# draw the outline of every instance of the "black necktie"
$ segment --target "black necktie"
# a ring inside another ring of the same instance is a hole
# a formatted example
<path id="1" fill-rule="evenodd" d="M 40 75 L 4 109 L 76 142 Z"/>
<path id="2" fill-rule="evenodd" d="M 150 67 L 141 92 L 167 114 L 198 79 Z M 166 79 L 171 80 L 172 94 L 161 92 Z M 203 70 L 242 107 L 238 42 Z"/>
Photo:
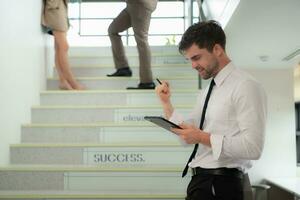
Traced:
<path id="1" fill-rule="evenodd" d="M 211 83 L 210 84 L 208 92 L 205 99 L 204 106 L 202 112 L 200 124 L 199 128 L 202 130 L 205 117 L 205 115 L 207 107 L 208 102 L 212 91 L 213 87 L 215 84 L 214 80 L 212 79 Z M 193 151 L 190 156 L 188 161 L 182 173 L 182 177 L 184 177 L 187 173 L 188 169 L 188 165 L 192 160 L 195 156 L 199 145 L 198 143 L 196 144 L 195 145 Z"/>

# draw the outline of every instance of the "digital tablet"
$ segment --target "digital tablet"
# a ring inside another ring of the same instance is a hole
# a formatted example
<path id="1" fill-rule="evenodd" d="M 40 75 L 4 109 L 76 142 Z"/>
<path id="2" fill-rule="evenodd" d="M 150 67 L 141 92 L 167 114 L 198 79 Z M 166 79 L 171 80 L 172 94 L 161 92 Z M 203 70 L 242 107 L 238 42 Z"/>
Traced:
<path id="1" fill-rule="evenodd" d="M 144 119 L 153 123 L 167 130 L 172 132 L 171 129 L 172 128 L 176 128 L 181 129 L 181 127 L 166 119 L 162 117 L 158 116 L 145 116 Z"/>

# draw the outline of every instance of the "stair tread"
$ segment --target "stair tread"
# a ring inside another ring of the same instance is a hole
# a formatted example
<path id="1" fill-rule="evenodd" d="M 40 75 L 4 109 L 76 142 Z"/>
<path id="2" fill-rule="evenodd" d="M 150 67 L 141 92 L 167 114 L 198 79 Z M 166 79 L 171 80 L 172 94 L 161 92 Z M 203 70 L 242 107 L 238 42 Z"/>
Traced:
<path id="1" fill-rule="evenodd" d="M 144 126 L 151 127 L 157 127 L 157 126 L 151 123 L 145 122 L 135 123 L 137 122 L 101 122 L 97 123 L 56 123 L 39 123 L 23 124 L 22 127 L 146 127 Z"/>
<path id="2" fill-rule="evenodd" d="M 113 77 L 102 76 L 98 77 L 76 77 L 76 79 L 80 81 L 81 80 L 137 80 L 141 79 L 137 76 L 129 77 Z M 197 75 L 193 76 L 174 76 L 164 77 L 160 77 L 161 80 L 185 80 L 198 79 Z M 48 80 L 58 80 L 58 78 L 56 77 L 49 77 Z"/>
<path id="3" fill-rule="evenodd" d="M 154 90 L 146 90 L 148 89 L 141 90 L 143 89 L 137 90 L 126 90 L 122 89 L 118 90 L 110 89 L 112 90 L 71 90 L 67 91 L 63 90 L 46 90 L 39 93 L 42 94 L 95 94 L 110 93 L 114 93 L 121 94 L 119 93 L 134 94 L 138 94 L 142 93 L 151 94 L 155 94 Z M 201 90 L 193 89 L 175 89 L 171 91 L 173 94 L 176 93 L 195 93 L 200 91 Z"/>
<path id="4" fill-rule="evenodd" d="M 68 57 L 71 58 L 100 58 L 98 59 L 103 58 L 111 58 L 114 56 L 110 55 L 72 55 L 72 54 Z M 151 56 L 154 57 L 180 57 L 184 58 L 183 56 L 176 52 L 172 53 L 152 53 Z M 130 53 L 129 53 L 125 56 L 130 57 L 139 57 L 139 55 L 135 53 L 134 54 Z"/>
<path id="5" fill-rule="evenodd" d="M 99 172 L 103 171 L 108 172 L 106 171 L 115 172 L 142 172 L 140 171 L 149 172 L 179 172 L 183 171 L 181 166 L 167 165 L 141 165 L 143 164 L 135 165 L 128 165 L 120 167 L 112 165 L 107 164 L 95 165 L 27 165 L 17 164 L 15 165 L 10 165 L 2 166 L 0 167 L 0 171 L 66 171 L 70 172 L 74 171 L 79 172 L 77 171 L 86 172 L 84 171 L 91 172 Z"/>
<path id="6" fill-rule="evenodd" d="M 190 65 L 190 63 L 165 63 L 163 64 L 152 64 L 151 67 L 154 68 L 158 68 L 175 67 L 189 67 Z M 89 64 L 85 65 L 76 65 L 71 67 L 74 68 L 109 68 L 114 69 L 114 68 L 113 64 L 96 64 L 94 65 Z M 131 65 L 130 68 L 139 68 L 139 66 L 137 65 Z"/>
<path id="7" fill-rule="evenodd" d="M 52 148 L 61 147 L 65 148 L 76 147 L 102 147 L 100 148 L 109 147 L 154 147 L 152 148 L 161 147 L 181 147 L 183 148 L 181 144 L 177 143 L 159 143 L 155 142 L 157 143 L 110 143 L 112 144 L 97 143 L 91 144 L 93 143 L 26 143 L 10 144 L 10 147 L 19 148 L 26 148 L 37 147 Z"/>
<path id="8" fill-rule="evenodd" d="M 178 199 L 182 199 L 184 198 L 184 194 L 174 194 L 144 193 L 136 194 L 124 193 L 120 193 L 116 191 L 113 191 L 113 193 L 105 193 L 97 191 L 69 191 L 37 190 L 28 190 L 24 191 L 0 191 L 0 198 L 18 198 L 22 199 L 27 198 L 54 198 L 52 199 L 61 198 L 77 198 L 75 199 L 84 198 L 88 198 L 92 199 L 99 198 L 111 199 L 115 198 L 128 199 L 137 199 L 144 198 L 148 199 L 151 198 L 174 199 L 174 198 Z"/>
<path id="9" fill-rule="evenodd" d="M 41 105 L 35 105 L 37 106 L 32 106 L 33 109 L 73 109 L 94 109 L 101 108 L 120 109 L 137 109 L 142 108 L 149 109 L 158 108 L 162 108 L 162 106 L 160 105 Z M 175 105 L 176 108 L 192 108 L 192 105 L 188 105 Z"/>

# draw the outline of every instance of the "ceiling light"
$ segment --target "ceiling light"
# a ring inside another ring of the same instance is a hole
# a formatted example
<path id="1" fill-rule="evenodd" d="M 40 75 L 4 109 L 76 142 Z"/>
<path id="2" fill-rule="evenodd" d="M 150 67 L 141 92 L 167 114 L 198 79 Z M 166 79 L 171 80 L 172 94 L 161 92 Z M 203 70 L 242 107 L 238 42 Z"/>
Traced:
<path id="1" fill-rule="evenodd" d="M 292 52 L 282 59 L 284 61 L 288 61 L 298 56 L 299 54 L 300 56 L 300 48 L 298 48 Z"/>
<path id="2" fill-rule="evenodd" d="M 259 55 L 259 59 L 263 62 L 267 62 L 269 60 L 269 56 L 265 55 L 261 55 L 260 57 Z"/>

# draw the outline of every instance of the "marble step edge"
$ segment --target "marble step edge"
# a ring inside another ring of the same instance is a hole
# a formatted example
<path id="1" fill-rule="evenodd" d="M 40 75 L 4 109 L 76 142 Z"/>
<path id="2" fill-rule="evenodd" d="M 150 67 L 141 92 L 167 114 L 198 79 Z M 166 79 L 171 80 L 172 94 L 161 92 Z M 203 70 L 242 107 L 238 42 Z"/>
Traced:
<path id="1" fill-rule="evenodd" d="M 52 128 L 65 127 L 63 128 L 70 127 L 81 127 L 85 128 L 92 127 L 157 127 L 157 126 L 151 123 L 145 122 L 146 123 L 140 122 L 141 123 L 131 122 L 100 122 L 98 123 L 61 123 L 63 124 L 57 123 L 35 123 L 23 124 L 20 126 L 27 128 Z"/>
<path id="2" fill-rule="evenodd" d="M 150 94 L 155 94 L 155 91 L 153 90 L 142 89 L 140 90 L 126 90 L 122 89 L 116 90 L 110 89 L 106 89 L 104 90 L 45 90 L 40 92 L 40 94 L 97 94 L 114 93 L 121 94 L 119 93 L 134 94 L 145 94 L 143 93 Z M 200 89 L 175 89 L 171 91 L 173 94 L 176 93 L 181 93 L 185 94 L 192 93 L 196 93 L 200 91 Z"/>
<path id="3" fill-rule="evenodd" d="M 0 172 L 55 172 L 108 172 L 181 172 L 182 170 L 182 166 L 172 166 L 164 165 L 166 166 L 150 165 L 140 165 L 136 166 L 132 165 L 126 166 L 119 167 L 121 166 L 105 165 L 30 165 L 14 164 L 16 165 L 12 165 L 0 166 Z"/>
<path id="4" fill-rule="evenodd" d="M 132 147 L 132 148 L 141 147 L 155 148 L 162 147 L 180 147 L 184 148 L 181 144 L 177 143 L 161 143 L 155 142 L 157 143 L 110 143 L 112 144 L 104 143 L 55 143 L 26 143 L 10 144 L 9 146 L 12 148 L 58 148 L 56 147 L 65 148 L 75 148 L 73 147 L 82 148 L 87 148 L 96 147 L 106 148 L 117 147 L 121 148 Z"/>
<path id="5" fill-rule="evenodd" d="M 97 55 L 82 55 L 78 54 L 76 55 L 70 54 L 69 58 L 100 58 L 98 59 L 103 58 L 112 58 L 112 54 L 102 55 L 101 54 Z M 176 52 L 172 53 L 151 53 L 151 57 L 182 57 L 184 60 L 183 54 L 182 56 L 179 52 Z M 125 56 L 129 58 L 135 57 L 139 57 L 138 53 L 129 53 Z"/>
<path id="6" fill-rule="evenodd" d="M 153 68 L 158 68 L 158 69 L 162 68 L 162 69 L 170 67 L 180 67 L 178 68 L 185 67 L 191 67 L 191 64 L 189 63 L 163 63 L 159 64 L 154 63 L 150 66 Z M 112 64 L 85 64 L 87 65 L 79 64 L 81 65 L 75 65 L 70 67 L 73 68 L 105 68 L 110 68 L 114 69 L 114 65 Z M 131 65 L 130 64 L 130 68 L 138 68 L 139 66 L 135 64 Z"/>
<path id="7" fill-rule="evenodd" d="M 162 109 L 161 105 L 47 105 L 45 106 L 38 105 L 30 107 L 33 109 Z M 173 106 L 177 109 L 190 109 L 194 106 L 190 105 L 175 105 Z"/>
<path id="8" fill-rule="evenodd" d="M 79 81 L 98 80 L 139 80 L 139 77 L 110 77 L 105 76 L 101 77 L 77 77 L 75 78 Z M 176 76 L 164 77 L 160 77 L 160 80 L 198 80 L 198 79 L 197 75 L 193 76 Z M 58 78 L 56 77 L 49 77 L 46 79 L 51 80 L 58 80 Z"/>
<path id="9" fill-rule="evenodd" d="M 146 194 L 107 194 L 92 192 L 93 191 L 88 192 L 70 191 L 66 192 L 58 191 L 16 191 L 18 192 L 12 191 L 0 191 L 0 199 L 106 199 L 160 199 L 184 199 L 184 194 L 152 194 L 154 193 Z"/>

